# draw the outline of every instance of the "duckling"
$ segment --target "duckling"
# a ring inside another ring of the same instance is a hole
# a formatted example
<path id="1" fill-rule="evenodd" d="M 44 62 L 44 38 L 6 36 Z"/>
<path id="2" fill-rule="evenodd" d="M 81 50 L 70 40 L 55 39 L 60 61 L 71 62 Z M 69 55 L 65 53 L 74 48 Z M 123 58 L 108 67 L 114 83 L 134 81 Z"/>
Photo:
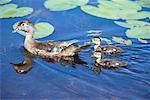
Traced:
<path id="1" fill-rule="evenodd" d="M 104 54 L 109 55 L 114 55 L 121 54 L 123 52 L 123 48 L 122 50 L 121 48 L 109 45 L 102 46 L 100 45 L 101 43 L 101 38 L 99 37 L 94 37 L 92 40 L 92 42 L 96 45 L 94 47 L 94 51 L 101 52 Z"/>
<path id="2" fill-rule="evenodd" d="M 25 38 L 24 45 L 25 49 L 31 53 L 35 55 L 38 55 L 43 57 L 47 57 L 62 56 L 72 56 L 79 52 L 79 51 L 83 50 L 89 46 L 89 44 L 86 44 L 79 46 L 74 45 L 76 41 L 68 41 L 60 42 L 52 41 L 44 42 L 38 41 L 33 38 L 33 35 L 36 30 L 36 28 L 35 28 L 33 23 L 31 21 L 27 20 L 22 20 L 24 21 L 20 21 L 17 26 L 14 30 L 13 32 L 21 31 L 25 32 L 26 36 Z"/>
<path id="3" fill-rule="evenodd" d="M 101 67 L 107 69 L 113 69 L 127 66 L 128 64 L 117 60 L 109 59 L 102 59 L 102 53 L 100 52 L 94 52 L 93 57 L 97 58 L 96 61 L 96 66 Z"/>

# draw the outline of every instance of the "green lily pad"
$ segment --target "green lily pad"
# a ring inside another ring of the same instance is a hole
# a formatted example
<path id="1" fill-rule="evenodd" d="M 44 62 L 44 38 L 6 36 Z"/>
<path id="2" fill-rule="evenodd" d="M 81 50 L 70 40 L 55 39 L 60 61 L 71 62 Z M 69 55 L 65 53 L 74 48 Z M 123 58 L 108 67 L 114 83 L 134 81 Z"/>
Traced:
<path id="1" fill-rule="evenodd" d="M 129 45 L 132 45 L 132 41 L 130 40 L 126 40 L 120 37 L 112 37 L 112 40 L 118 43 Z"/>
<path id="2" fill-rule="evenodd" d="M 137 38 L 150 39 L 150 26 L 144 26 L 142 27 L 135 27 L 130 29 L 126 31 L 126 35 L 130 38 Z"/>
<path id="3" fill-rule="evenodd" d="M 146 43 L 144 44 L 148 43 L 148 41 L 143 39 L 140 39 L 139 37 L 138 41 L 142 43 Z"/>
<path id="4" fill-rule="evenodd" d="M 34 38 L 36 39 L 45 37 L 53 33 L 54 31 L 54 27 L 50 24 L 46 22 L 40 22 L 35 24 L 36 32 L 34 34 Z M 25 33 L 22 31 L 18 31 L 18 33 L 24 36 L 25 36 Z M 13 26 L 13 29 L 15 29 L 18 23 L 19 22 L 15 23 Z"/>
<path id="5" fill-rule="evenodd" d="M 129 20 L 134 19 L 139 19 L 150 18 L 150 12 L 142 11 L 138 12 L 133 10 L 134 11 L 130 10 L 131 11 L 127 10 L 125 10 L 120 13 L 119 14 L 120 18 L 123 19 L 127 19 L 125 20 L 131 19 Z"/>
<path id="6" fill-rule="evenodd" d="M 150 8 L 150 0 L 137 0 L 136 2 L 143 7 Z"/>
<path id="7" fill-rule="evenodd" d="M 108 0 L 100 0 L 97 2 L 101 3 L 97 6 L 99 7 L 97 7 L 90 5 L 81 6 L 81 10 L 84 11 L 84 12 L 94 16 L 104 18 L 117 20 L 120 19 L 139 19 L 148 18 L 150 17 L 150 13 L 145 11 L 138 11 L 141 10 L 141 6 L 139 5 L 135 2 L 127 0 L 110 0 L 112 1 Z"/>
<path id="8" fill-rule="evenodd" d="M 87 36 L 92 36 L 92 37 L 96 36 L 100 36 L 102 34 L 102 30 L 90 30 L 86 32 L 88 33 Z"/>
<path id="9" fill-rule="evenodd" d="M 5 4 L 11 1 L 12 0 L 0 0 L 0 4 Z"/>
<path id="10" fill-rule="evenodd" d="M 106 42 L 108 44 L 112 44 L 112 41 L 106 38 L 102 38 L 101 36 L 101 40 Z"/>
<path id="11" fill-rule="evenodd" d="M 132 28 L 137 27 L 150 26 L 150 23 L 141 21 L 132 20 L 128 20 L 125 22 L 114 21 L 114 23 L 116 23 L 118 25 L 123 26 L 121 27 Z"/>
<path id="12" fill-rule="evenodd" d="M 110 0 L 112 1 L 108 0 L 98 0 L 99 4 L 100 2 L 100 7 L 101 5 L 111 8 L 121 10 L 125 9 L 132 10 L 141 10 L 141 6 L 134 2 L 127 0 Z"/>
<path id="13" fill-rule="evenodd" d="M 1 13 L 0 11 L 0 18 L 9 18 L 18 17 L 22 17 L 32 13 L 33 11 L 33 9 L 28 7 L 25 7 L 17 8 L 17 5 L 15 4 L 6 4 L 8 5 L 0 6 Z"/>
<path id="14" fill-rule="evenodd" d="M 0 6 L 0 14 L 1 14 L 5 11 L 12 9 L 16 9 L 18 6 L 15 4 L 8 4 L 6 5 Z"/>
<path id="15" fill-rule="evenodd" d="M 44 6 L 52 11 L 60 11 L 67 10 L 75 8 L 79 6 L 86 5 L 88 2 L 88 0 L 46 0 L 44 4 Z"/>
<path id="16" fill-rule="evenodd" d="M 110 9 L 102 8 L 95 7 L 90 5 L 84 5 L 86 6 L 81 6 L 81 10 L 89 14 L 94 16 L 99 17 L 110 19 L 119 19 L 118 15 L 117 17 L 116 14 L 117 12 L 115 10 L 111 10 L 110 12 Z"/>

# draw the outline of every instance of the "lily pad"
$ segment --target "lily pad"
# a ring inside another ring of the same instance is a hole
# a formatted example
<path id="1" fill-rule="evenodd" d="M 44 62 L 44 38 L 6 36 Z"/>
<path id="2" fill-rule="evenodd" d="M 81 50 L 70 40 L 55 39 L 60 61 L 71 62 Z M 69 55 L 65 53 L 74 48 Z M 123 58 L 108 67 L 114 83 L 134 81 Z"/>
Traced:
<path id="1" fill-rule="evenodd" d="M 136 2 L 143 7 L 150 8 L 150 0 L 137 0 Z"/>
<path id="2" fill-rule="evenodd" d="M 17 8 L 17 5 L 15 4 L 6 4 L 8 5 L 0 6 L 1 13 L 0 11 L 0 18 L 7 18 L 20 17 L 25 16 L 32 13 L 33 11 L 33 9 L 28 7 L 25 7 Z"/>
<path id="3" fill-rule="evenodd" d="M 120 18 L 123 19 L 127 19 L 125 20 L 131 19 L 129 20 L 134 19 L 139 19 L 150 18 L 150 12 L 144 11 L 142 11 L 138 12 L 133 10 L 132 12 L 132 10 L 128 11 L 130 10 L 125 10 L 123 11 L 122 9 L 122 13 L 119 13 Z"/>
<path id="4" fill-rule="evenodd" d="M 94 16 L 99 17 L 110 19 L 119 19 L 118 15 L 117 17 L 116 15 L 116 11 L 115 10 L 111 10 L 110 12 L 110 9 L 100 8 L 89 5 L 84 5 L 86 6 L 81 6 L 81 10 L 89 14 Z"/>
<path id="5" fill-rule="evenodd" d="M 5 4 L 11 1 L 12 0 L 0 0 L 0 4 Z"/>
<path id="6" fill-rule="evenodd" d="M 108 0 L 101 0 L 97 1 L 101 4 L 97 5 L 99 6 L 97 7 L 90 5 L 81 6 L 81 10 L 89 14 L 94 16 L 99 17 L 110 19 L 118 20 L 119 19 L 139 19 L 148 18 L 150 17 L 150 13 L 145 11 L 139 11 L 141 10 L 141 6 L 139 5 L 135 2 L 127 0 L 110 0 L 112 1 Z"/>
<path id="7" fill-rule="evenodd" d="M 148 43 L 148 41 L 143 39 L 140 39 L 139 37 L 138 41 L 142 42 L 140 43 L 146 43 L 144 44 Z"/>
<path id="8" fill-rule="evenodd" d="M 112 44 L 112 41 L 106 38 L 102 38 L 101 36 L 101 40 L 106 42 L 108 44 Z"/>
<path id="9" fill-rule="evenodd" d="M 72 9 L 77 7 L 80 6 L 86 5 L 88 2 L 88 0 L 46 0 L 44 4 L 44 6 L 52 11 L 60 11 Z"/>
<path id="10" fill-rule="evenodd" d="M 92 37 L 96 36 L 100 36 L 102 34 L 102 30 L 90 30 L 86 32 L 88 33 L 87 36 L 92 36 Z"/>
<path id="11" fill-rule="evenodd" d="M 112 40 L 118 43 L 120 43 L 128 45 L 132 45 L 132 41 L 130 40 L 126 40 L 120 37 L 112 37 Z"/>
<path id="12" fill-rule="evenodd" d="M 118 25 L 119 25 L 123 27 L 129 28 L 140 27 L 146 26 L 150 26 L 150 23 L 142 21 L 130 20 L 128 20 L 125 22 L 113 21 Z"/>
<path id="13" fill-rule="evenodd" d="M 137 38 L 150 39 L 150 26 L 144 26 L 142 27 L 135 27 L 130 29 L 126 31 L 126 35 L 130 38 Z"/>
<path id="14" fill-rule="evenodd" d="M 132 10 L 141 10 L 141 6 L 136 3 L 129 0 L 110 0 L 112 1 L 108 0 L 98 0 L 99 4 L 100 2 L 100 7 L 101 5 L 106 6 L 110 8 L 121 10 L 125 9 Z"/>
<path id="15" fill-rule="evenodd" d="M 34 38 L 36 39 L 45 37 L 53 33 L 54 31 L 54 27 L 50 24 L 46 22 L 40 22 L 35 24 L 36 32 L 34 34 Z M 18 33 L 24 36 L 25 36 L 25 33 L 22 31 L 18 31 Z M 15 23 L 13 26 L 13 29 L 15 29 L 18 23 L 19 22 Z"/>
<path id="16" fill-rule="evenodd" d="M 0 14 L 4 12 L 5 11 L 12 9 L 16 9 L 18 6 L 15 4 L 8 4 L 6 5 L 0 6 L 0 12 L 1 10 Z"/>

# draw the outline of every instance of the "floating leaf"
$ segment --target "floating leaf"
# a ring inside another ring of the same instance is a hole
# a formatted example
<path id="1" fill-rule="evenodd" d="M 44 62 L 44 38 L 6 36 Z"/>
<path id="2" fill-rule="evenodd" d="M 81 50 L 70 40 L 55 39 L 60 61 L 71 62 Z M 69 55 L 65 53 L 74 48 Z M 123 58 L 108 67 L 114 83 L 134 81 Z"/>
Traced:
<path id="1" fill-rule="evenodd" d="M 130 10 L 131 11 L 128 10 L 124 11 L 126 10 L 122 11 L 122 13 L 119 13 L 120 18 L 123 19 L 127 19 L 125 20 L 130 19 L 140 19 L 149 18 L 150 17 L 150 13 L 145 11 L 143 11 L 139 12 Z"/>
<path id="2" fill-rule="evenodd" d="M 130 38 L 137 38 L 150 39 L 150 26 L 144 26 L 142 27 L 138 27 L 132 28 L 126 31 L 126 35 Z"/>
<path id="3" fill-rule="evenodd" d="M 108 44 L 112 44 L 112 41 L 106 38 L 102 38 L 101 36 L 101 40 L 106 42 Z"/>
<path id="4" fill-rule="evenodd" d="M 140 41 L 142 43 L 148 43 L 148 41 L 143 39 L 140 39 L 139 37 L 138 41 Z"/>
<path id="5" fill-rule="evenodd" d="M 110 11 L 110 9 L 101 8 L 103 9 L 100 8 L 88 5 L 84 6 L 81 6 L 81 10 L 89 14 L 94 16 L 99 17 L 110 19 L 119 19 L 118 15 L 117 17 L 116 14 L 113 14 L 117 12 L 113 10 Z"/>
<path id="6" fill-rule="evenodd" d="M 136 2 L 143 7 L 145 7 L 150 8 L 150 0 L 137 0 Z"/>
<path id="7" fill-rule="evenodd" d="M 46 0 L 44 4 L 45 7 L 53 11 L 60 11 L 72 9 L 78 7 L 76 6 L 81 6 L 87 4 L 88 2 L 88 0 Z"/>
<path id="8" fill-rule="evenodd" d="M 123 27 L 129 28 L 140 27 L 146 26 L 150 26 L 150 23 L 141 21 L 132 20 L 128 20 L 125 22 L 114 21 L 115 23 Z"/>
<path id="9" fill-rule="evenodd" d="M 12 0 L 0 0 L 0 4 L 5 4 L 11 1 Z"/>
<path id="10" fill-rule="evenodd" d="M 130 29 L 126 31 L 126 35 L 131 38 L 150 38 L 150 23 L 142 21 L 128 20 L 130 21 L 123 22 L 115 21 L 115 23 L 121 26 L 128 28 L 130 28 Z"/>
<path id="11" fill-rule="evenodd" d="M 28 7 L 25 7 L 17 8 L 17 5 L 15 4 L 6 4 L 8 5 L 0 6 L 1 13 L 0 11 L 0 18 L 7 18 L 20 17 L 25 16 L 32 13 L 33 11 L 33 9 Z"/>
<path id="12" fill-rule="evenodd" d="M 102 32 L 101 30 L 90 30 L 86 32 L 88 33 L 87 36 L 99 36 L 103 33 Z"/>
<path id="13" fill-rule="evenodd" d="M 101 3 L 97 6 L 99 7 L 97 7 L 90 5 L 81 6 L 81 10 L 89 14 L 94 16 L 99 17 L 110 19 L 118 20 L 119 19 L 139 19 L 148 18 L 150 17 L 150 13 L 145 11 L 138 11 L 141 10 L 141 6 L 139 5 L 135 2 L 127 0 L 110 0 L 112 1 L 108 0 L 100 0 L 97 2 Z"/>
<path id="14" fill-rule="evenodd" d="M 5 11 L 12 9 L 16 9 L 18 6 L 15 4 L 6 4 L 8 5 L 0 6 L 0 14 L 1 14 Z"/>
<path id="15" fill-rule="evenodd" d="M 100 33 L 90 33 L 92 34 L 87 34 L 87 36 L 92 36 L 90 37 L 99 36 L 102 34 Z"/>
<path id="16" fill-rule="evenodd" d="M 141 5 L 140 7 L 137 3 L 127 0 L 110 0 L 112 1 L 108 0 L 98 0 L 99 4 L 100 2 L 100 7 L 102 5 L 108 7 L 112 9 L 112 8 L 115 9 L 121 10 L 125 9 L 132 10 L 137 10 L 135 11 L 140 10 L 141 10 Z"/>
<path id="17" fill-rule="evenodd" d="M 35 27 L 37 30 L 34 34 L 34 38 L 36 38 L 36 39 L 45 37 L 53 33 L 54 29 L 54 27 L 50 24 L 46 22 L 38 22 L 40 23 L 37 23 L 36 22 Z M 19 34 L 20 32 L 20 34 L 25 36 L 25 33 L 22 31 L 18 31 Z M 19 22 L 15 23 L 13 26 L 13 29 L 15 29 L 18 23 Z"/>
<path id="18" fill-rule="evenodd" d="M 118 43 L 120 43 L 128 45 L 132 45 L 132 41 L 130 40 L 126 40 L 120 37 L 112 37 L 113 39 L 112 40 Z"/>

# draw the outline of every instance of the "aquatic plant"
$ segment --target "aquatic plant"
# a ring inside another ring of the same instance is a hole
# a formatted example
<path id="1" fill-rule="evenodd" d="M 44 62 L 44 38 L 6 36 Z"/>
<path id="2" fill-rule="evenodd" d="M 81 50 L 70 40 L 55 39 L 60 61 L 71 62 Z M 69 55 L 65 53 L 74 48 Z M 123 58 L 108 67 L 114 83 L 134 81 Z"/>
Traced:
<path id="1" fill-rule="evenodd" d="M 138 41 L 142 43 L 146 43 L 144 44 L 148 43 L 148 41 L 143 39 L 140 39 L 139 37 Z"/>
<path id="2" fill-rule="evenodd" d="M 101 37 L 101 40 L 106 42 L 108 44 L 112 44 L 112 41 L 106 38 Z"/>
<path id="3" fill-rule="evenodd" d="M 44 4 L 44 6 L 48 9 L 52 11 L 60 11 L 67 10 L 75 8 L 79 6 L 86 5 L 88 2 L 88 0 L 46 0 Z"/>
<path id="4" fill-rule="evenodd" d="M 5 4 L 10 2 L 12 0 L 0 0 L 0 4 Z"/>
<path id="5" fill-rule="evenodd" d="M 150 1 L 148 0 L 137 0 L 136 2 L 143 7 L 150 8 Z"/>
<path id="6" fill-rule="evenodd" d="M 150 37 L 150 23 L 142 21 L 128 20 L 130 21 L 126 20 L 128 21 L 124 22 L 115 21 L 115 23 L 123 27 L 129 28 L 126 32 L 126 36 L 130 38 L 138 38 L 149 39 Z"/>
<path id="7" fill-rule="evenodd" d="M 132 28 L 126 31 L 126 33 L 127 37 L 132 38 L 139 38 L 146 39 L 150 39 L 150 27 L 149 26 L 146 26 L 142 27 L 138 27 Z"/>
<path id="8" fill-rule="evenodd" d="M 50 24 L 46 22 L 40 22 L 35 24 L 36 32 L 34 34 L 34 38 L 36 39 L 45 37 L 53 33 L 54 31 L 54 27 Z M 23 31 L 19 31 L 18 33 L 24 36 L 25 36 L 25 33 Z M 13 29 L 15 29 L 18 23 L 19 22 L 15 23 L 13 26 Z"/>
<path id="9" fill-rule="evenodd" d="M 0 18 L 8 18 L 21 17 L 25 16 L 32 13 L 33 11 L 33 9 L 28 7 L 24 7 L 16 8 L 19 7 L 15 4 L 5 4 L 7 5 L 0 6 L 0 12 L 1 10 L 0 14 Z"/>
<path id="10" fill-rule="evenodd" d="M 97 7 L 90 5 L 81 6 L 81 10 L 88 14 L 98 17 L 100 17 L 104 18 L 117 20 L 120 19 L 141 19 L 145 18 L 150 17 L 150 13 L 146 11 L 139 11 L 141 10 L 141 6 L 139 5 L 135 2 L 127 0 L 110 0 L 112 1 L 108 0 L 98 0 L 99 4 Z"/>
<path id="11" fill-rule="evenodd" d="M 132 41 L 130 40 L 126 40 L 120 37 L 116 37 L 114 36 L 113 35 L 112 40 L 118 43 L 120 43 L 128 45 L 132 45 Z"/>

